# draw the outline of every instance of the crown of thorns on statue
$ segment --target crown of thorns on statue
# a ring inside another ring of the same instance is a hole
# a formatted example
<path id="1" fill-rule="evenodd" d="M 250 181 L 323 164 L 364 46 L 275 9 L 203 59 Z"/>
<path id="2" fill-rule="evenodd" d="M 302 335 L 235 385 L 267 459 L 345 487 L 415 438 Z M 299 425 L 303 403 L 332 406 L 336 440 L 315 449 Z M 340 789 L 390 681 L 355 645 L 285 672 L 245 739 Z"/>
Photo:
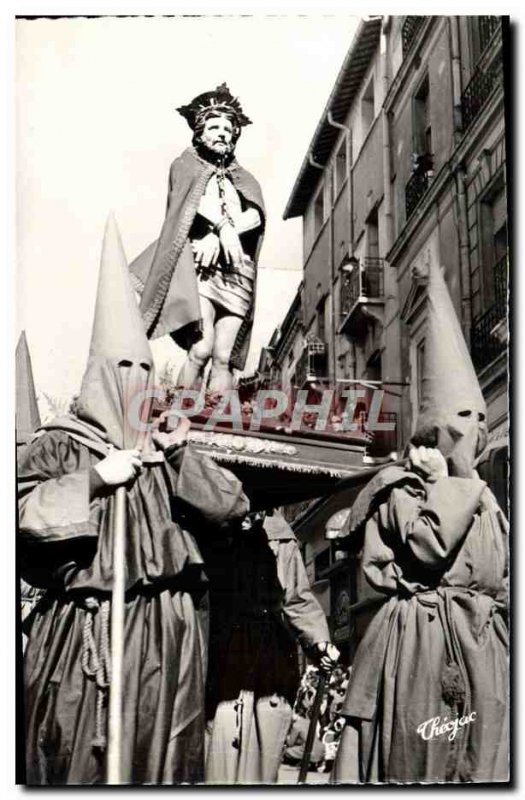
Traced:
<path id="1" fill-rule="evenodd" d="M 223 113 L 233 116 L 235 122 L 239 128 L 246 125 L 251 124 L 251 120 L 244 114 L 239 100 L 232 95 L 225 82 L 223 83 L 213 91 L 209 91 L 201 94 L 196 97 L 187 105 L 181 106 L 176 109 L 187 121 L 191 129 L 194 130 L 201 120 L 210 116 L 210 112 Z"/>

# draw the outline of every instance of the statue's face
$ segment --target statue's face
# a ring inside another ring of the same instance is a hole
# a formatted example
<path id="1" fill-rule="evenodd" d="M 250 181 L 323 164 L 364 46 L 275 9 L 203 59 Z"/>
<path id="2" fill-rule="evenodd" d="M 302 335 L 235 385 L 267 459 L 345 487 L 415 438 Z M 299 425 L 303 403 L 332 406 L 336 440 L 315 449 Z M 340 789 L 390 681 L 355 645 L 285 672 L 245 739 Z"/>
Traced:
<path id="1" fill-rule="evenodd" d="M 224 115 L 219 115 L 208 118 L 205 122 L 203 130 L 200 138 L 202 143 L 211 151 L 220 155 L 227 153 L 232 149 L 233 131 L 233 126 L 231 121 Z"/>

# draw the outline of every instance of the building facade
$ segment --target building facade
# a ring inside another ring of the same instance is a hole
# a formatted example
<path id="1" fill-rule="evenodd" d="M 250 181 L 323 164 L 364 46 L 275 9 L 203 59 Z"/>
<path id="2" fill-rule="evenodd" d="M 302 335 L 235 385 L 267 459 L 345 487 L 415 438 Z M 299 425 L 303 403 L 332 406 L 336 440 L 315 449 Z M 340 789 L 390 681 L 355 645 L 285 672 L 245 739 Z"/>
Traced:
<path id="1" fill-rule="evenodd" d="M 382 391 L 380 418 L 386 430 L 370 433 L 369 460 L 402 454 L 416 423 L 425 346 L 425 287 L 429 264 L 434 260 L 443 269 L 488 406 L 489 447 L 479 470 L 495 491 L 502 506 L 506 506 L 508 421 L 507 338 L 508 235 L 504 79 L 508 19 L 499 17 L 363 17 L 326 104 L 286 206 L 284 218 L 303 217 L 304 280 L 284 324 L 275 333 L 264 366 L 273 383 L 299 388 L 315 383 L 357 392 L 359 416 L 365 430 L 373 391 Z M 347 496 L 329 506 L 322 500 L 307 508 L 287 509 L 302 545 L 308 571 L 348 660 L 354 652 L 349 610 L 355 596 L 355 572 L 349 559 L 325 536 L 328 513 L 352 502 Z"/>

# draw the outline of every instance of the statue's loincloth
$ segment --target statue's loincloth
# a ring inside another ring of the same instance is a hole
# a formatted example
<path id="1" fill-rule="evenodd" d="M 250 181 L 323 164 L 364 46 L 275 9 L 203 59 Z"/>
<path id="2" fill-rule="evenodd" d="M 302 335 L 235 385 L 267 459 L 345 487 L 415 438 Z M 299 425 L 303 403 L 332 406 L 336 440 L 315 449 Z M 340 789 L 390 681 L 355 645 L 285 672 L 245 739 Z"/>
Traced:
<path id="1" fill-rule="evenodd" d="M 239 316 L 244 318 L 250 309 L 253 292 L 255 276 L 255 267 L 251 258 L 245 254 L 243 266 L 239 269 L 218 264 L 216 269 L 212 274 L 206 273 L 199 275 L 198 287 L 199 295 L 205 297 L 231 314 Z"/>

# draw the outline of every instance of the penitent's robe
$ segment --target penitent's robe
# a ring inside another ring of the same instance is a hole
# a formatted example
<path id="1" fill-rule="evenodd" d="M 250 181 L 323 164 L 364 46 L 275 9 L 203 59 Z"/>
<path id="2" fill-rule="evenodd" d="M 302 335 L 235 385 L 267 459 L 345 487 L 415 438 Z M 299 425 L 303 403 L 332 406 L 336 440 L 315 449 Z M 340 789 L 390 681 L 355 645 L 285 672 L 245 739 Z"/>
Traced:
<path id="1" fill-rule="evenodd" d="M 330 635 L 325 616 L 310 587 L 295 535 L 282 515 L 276 512 L 263 523 L 255 523 L 250 531 L 235 531 L 228 542 L 211 536 L 206 560 L 210 582 L 210 650 L 207 692 L 207 718 L 213 720 L 207 749 L 206 782 L 213 784 L 245 784 L 276 783 L 299 680 L 296 639 L 307 652 L 317 643 L 329 641 Z"/>
<path id="2" fill-rule="evenodd" d="M 110 667 L 108 632 L 112 568 L 112 524 L 114 513 L 114 493 L 89 500 L 90 469 L 102 458 L 87 440 L 57 429 L 45 432 L 29 445 L 19 469 L 20 509 L 19 535 L 23 577 L 31 584 L 48 590 L 32 614 L 25 663 L 26 760 L 28 784 L 92 784 L 104 782 L 107 724 L 107 702 Z M 240 483 L 232 474 L 186 447 L 144 465 L 141 473 L 127 491 L 126 570 L 122 764 L 125 783 L 154 784 L 202 781 L 203 777 L 205 640 L 197 607 L 205 589 L 202 558 L 189 528 L 200 521 L 218 522 L 244 515 L 249 507 Z"/>
<path id="3" fill-rule="evenodd" d="M 331 781 L 454 782 L 508 781 L 509 764 L 507 586 L 507 523 L 489 488 L 475 476 L 471 479 L 444 477 L 427 484 L 416 475 L 393 466 L 376 491 L 368 491 L 357 503 L 362 525 L 352 536 L 364 535 L 360 559 L 360 583 L 365 592 L 384 599 L 359 644 L 342 713 L 347 717 Z"/>

